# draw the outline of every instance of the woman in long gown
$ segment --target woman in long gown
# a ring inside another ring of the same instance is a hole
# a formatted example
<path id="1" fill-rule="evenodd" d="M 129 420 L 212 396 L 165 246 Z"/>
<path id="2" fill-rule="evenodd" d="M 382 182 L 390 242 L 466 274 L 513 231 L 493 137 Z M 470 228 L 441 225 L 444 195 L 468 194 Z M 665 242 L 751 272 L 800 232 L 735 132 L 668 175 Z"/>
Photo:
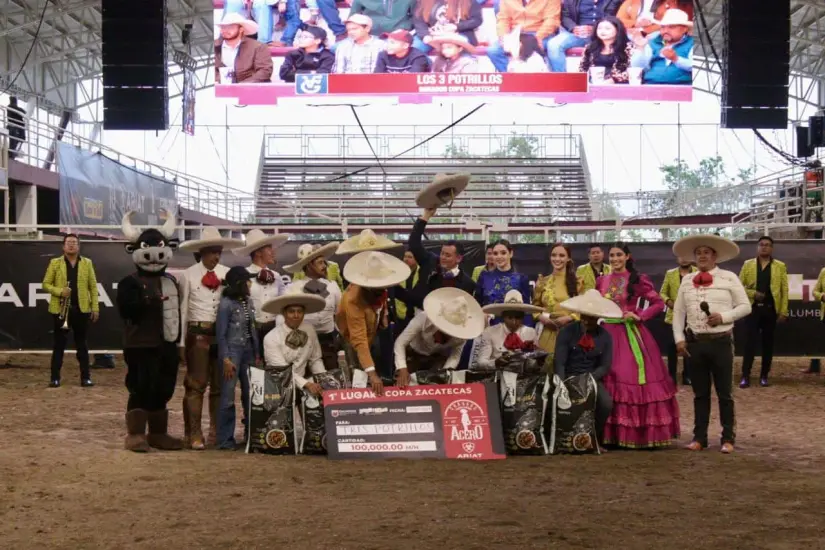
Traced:
<path id="1" fill-rule="evenodd" d="M 569 247 L 558 242 L 551 249 L 550 258 L 552 273 L 546 276 L 539 276 L 533 292 L 533 305 L 541 307 L 547 312 L 536 316 L 537 324 L 541 330 L 537 346 L 550 354 L 547 365 L 552 365 L 552 358 L 554 353 L 557 336 L 562 327 L 577 319 L 576 315 L 562 308 L 560 304 L 566 300 L 574 297 L 581 293 L 583 288 L 583 281 L 577 277 Z"/>
<path id="2" fill-rule="evenodd" d="M 609 250 L 611 273 L 598 278 L 597 288 L 604 297 L 613 300 L 625 312 L 622 320 L 606 321 L 604 325 L 613 338 L 613 360 L 611 369 L 604 379 L 604 385 L 613 397 L 614 405 L 605 430 L 604 444 L 637 449 L 669 446 L 680 435 L 679 411 L 676 399 L 677 388 L 669 374 L 655 339 L 644 323 L 664 311 L 664 303 L 647 276 L 636 271 L 628 245 L 616 242 Z M 649 305 L 643 309 L 639 306 L 644 300 Z"/>

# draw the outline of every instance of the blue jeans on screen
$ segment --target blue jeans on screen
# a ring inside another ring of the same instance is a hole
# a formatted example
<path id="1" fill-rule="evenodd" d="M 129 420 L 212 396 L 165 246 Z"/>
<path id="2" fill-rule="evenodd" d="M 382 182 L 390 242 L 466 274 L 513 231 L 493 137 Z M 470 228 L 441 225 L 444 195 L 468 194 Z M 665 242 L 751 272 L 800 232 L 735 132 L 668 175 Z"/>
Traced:
<path id="1" fill-rule="evenodd" d="M 545 50 L 548 55 L 551 70 L 554 72 L 566 72 L 566 51 L 571 48 L 578 47 L 584 47 L 589 43 L 589 39 L 577 37 L 562 27 L 556 36 L 552 37 L 545 46 Z"/>
<path id="2" fill-rule="evenodd" d="M 231 380 L 224 379 L 221 372 L 222 381 L 217 424 L 217 447 L 221 449 L 234 449 L 236 444 L 235 437 L 236 416 L 235 403 L 235 392 L 236 384 L 240 379 L 244 430 L 245 438 L 248 438 L 247 410 L 249 402 L 249 387 L 248 368 L 255 365 L 255 350 L 251 344 L 242 348 L 230 347 L 228 357 L 237 368 L 235 375 Z M 223 364 L 219 363 L 218 368 L 223 370 Z"/>
<path id="3" fill-rule="evenodd" d="M 333 34 L 337 36 L 346 33 L 346 29 L 340 17 L 340 14 L 335 0 L 307 0 L 306 4 L 309 9 L 318 9 L 322 18 L 326 21 L 329 28 Z"/>
<path id="4" fill-rule="evenodd" d="M 285 27 L 280 40 L 286 47 L 292 47 L 297 33 L 300 28 L 302 22 L 300 18 L 300 0 L 287 0 L 285 13 L 282 15 L 285 19 Z"/>
<path id="5" fill-rule="evenodd" d="M 511 57 L 505 52 L 500 43 L 496 41 L 491 44 L 487 49 L 487 55 L 488 57 L 495 67 L 497 72 L 507 72 L 508 65 Z M 548 51 L 548 45 L 552 38 L 547 36 L 544 40 L 542 45 L 545 51 Z M 536 34 L 534 33 L 524 33 L 527 34 Z"/>

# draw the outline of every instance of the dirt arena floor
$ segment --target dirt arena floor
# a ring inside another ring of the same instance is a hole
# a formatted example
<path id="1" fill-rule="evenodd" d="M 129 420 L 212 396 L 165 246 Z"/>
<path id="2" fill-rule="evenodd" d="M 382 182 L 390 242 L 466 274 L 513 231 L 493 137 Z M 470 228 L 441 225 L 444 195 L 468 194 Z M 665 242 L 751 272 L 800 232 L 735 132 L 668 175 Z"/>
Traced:
<path id="1" fill-rule="evenodd" d="M 822 513 L 825 505 L 825 378 L 800 375 L 801 361 L 778 361 L 772 387 L 735 391 L 739 442 L 735 456 L 721 456 L 717 446 L 700 454 L 677 449 L 650 452 L 613 451 L 603 456 L 518 458 L 488 463 L 433 461 L 335 462 L 322 458 L 249 456 L 242 453 L 192 452 L 134 454 L 123 451 L 124 368 L 94 372 L 97 387 L 84 390 L 77 385 L 74 358 L 67 359 L 62 389 L 46 390 L 48 374 L 45 357 L 0 356 L 0 546 L 11 549 L 34 548 L 318 548 L 339 549 L 431 548 L 561 548 L 565 549 L 706 548 L 768 549 L 825 548 Z M 679 394 L 685 443 L 692 428 L 692 393 L 685 388 Z M 180 391 L 172 401 L 171 431 L 181 435 Z M 715 409 L 711 436 L 718 434 Z"/>

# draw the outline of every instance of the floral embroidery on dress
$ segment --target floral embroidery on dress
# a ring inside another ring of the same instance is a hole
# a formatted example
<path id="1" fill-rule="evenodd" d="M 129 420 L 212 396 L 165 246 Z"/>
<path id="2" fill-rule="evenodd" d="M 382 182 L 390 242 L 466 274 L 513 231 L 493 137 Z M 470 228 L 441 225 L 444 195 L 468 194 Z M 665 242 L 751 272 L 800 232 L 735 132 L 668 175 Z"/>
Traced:
<path id="1" fill-rule="evenodd" d="M 605 298 L 609 299 L 621 307 L 625 306 L 624 305 L 625 296 L 628 279 L 620 275 L 609 276 L 607 288 L 608 288 L 608 292 L 604 294 Z"/>

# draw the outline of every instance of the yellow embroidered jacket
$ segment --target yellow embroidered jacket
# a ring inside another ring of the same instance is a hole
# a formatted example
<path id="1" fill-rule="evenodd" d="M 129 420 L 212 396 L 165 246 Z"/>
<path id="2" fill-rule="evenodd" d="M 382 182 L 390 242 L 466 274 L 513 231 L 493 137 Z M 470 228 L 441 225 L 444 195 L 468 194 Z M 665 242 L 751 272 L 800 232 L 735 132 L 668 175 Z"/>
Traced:
<path id="1" fill-rule="evenodd" d="M 82 313 L 99 312 L 99 305 L 97 283 L 92 261 L 85 257 L 79 256 L 77 277 L 79 308 Z M 60 314 L 60 296 L 62 291 L 68 284 L 68 275 L 64 255 L 50 260 L 41 286 L 51 295 L 48 312 L 52 314 Z"/>
<path id="2" fill-rule="evenodd" d="M 823 268 L 820 273 L 813 291 L 814 298 L 820 302 L 820 319 L 825 320 L 825 268 Z"/>
<path id="3" fill-rule="evenodd" d="M 789 294 L 787 270 L 786 264 L 773 258 L 770 265 L 771 273 L 770 288 L 778 316 L 788 316 Z M 756 291 L 757 279 L 757 259 L 753 258 L 745 261 L 740 272 L 739 276 L 752 305 L 754 301 L 754 295 Z"/>
<path id="4" fill-rule="evenodd" d="M 576 273 L 579 278 L 583 280 L 583 288 L 582 293 L 596 288 L 596 277 L 589 263 L 578 267 Z M 611 273 L 609 265 L 603 263 L 603 274 L 607 275 Z"/>
<path id="5" fill-rule="evenodd" d="M 680 269 L 678 267 L 667 271 L 659 294 L 666 304 L 670 301 L 675 304 L 678 295 L 678 291 L 681 284 L 680 273 Z M 673 310 L 669 307 L 667 307 L 665 321 L 668 324 L 672 324 L 673 318 Z M 696 272 L 697 268 L 695 266 L 691 266 L 690 273 Z"/>
<path id="6" fill-rule="evenodd" d="M 398 319 L 406 319 L 407 311 L 407 307 L 406 303 L 399 299 L 395 299 L 395 305 L 396 315 Z M 410 287 L 411 288 L 415 287 L 419 282 L 420 266 L 416 266 L 416 267 L 412 275 L 412 279 Z M 399 284 L 399 286 L 406 289 L 407 285 L 407 281 L 404 281 Z"/>

